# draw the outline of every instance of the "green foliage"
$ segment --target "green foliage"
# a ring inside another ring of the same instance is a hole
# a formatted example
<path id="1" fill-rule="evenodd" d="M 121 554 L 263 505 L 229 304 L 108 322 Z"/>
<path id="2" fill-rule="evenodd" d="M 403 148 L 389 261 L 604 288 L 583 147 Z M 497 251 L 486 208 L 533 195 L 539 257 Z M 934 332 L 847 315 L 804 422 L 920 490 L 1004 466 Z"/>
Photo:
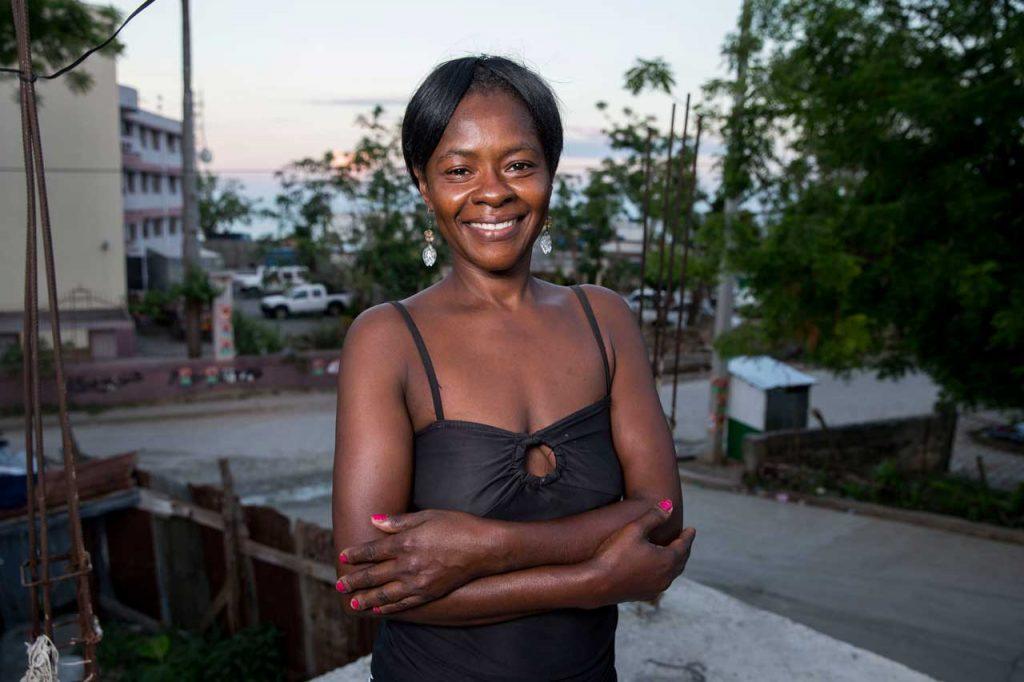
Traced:
<path id="1" fill-rule="evenodd" d="M 134 301 L 129 304 L 129 310 L 132 315 L 145 318 L 157 324 L 165 325 L 172 322 L 170 312 L 177 297 L 173 292 L 151 289 L 146 291 L 140 300 Z"/>
<path id="2" fill-rule="evenodd" d="M 970 520 L 1020 528 L 1024 528 L 1024 484 L 1020 484 L 1014 492 L 995 490 L 975 481 L 961 477 L 946 475 L 915 476 L 901 472 L 893 462 L 887 460 L 876 467 L 870 480 L 866 482 L 850 481 L 841 485 L 841 492 L 846 496 L 861 500 L 905 508 L 922 510 L 952 515 Z"/>
<path id="3" fill-rule="evenodd" d="M 279 352 L 284 348 L 284 340 L 276 327 L 260 320 L 246 316 L 237 310 L 232 312 L 232 318 L 235 346 L 239 355 L 261 355 Z"/>
<path id="4" fill-rule="evenodd" d="M 113 6 L 99 6 L 77 0 L 33 0 L 26 5 L 32 45 L 33 71 L 43 74 L 58 70 L 94 46 L 101 43 L 115 31 L 121 20 L 120 12 Z M 11 67 L 17 66 L 16 38 L 10 2 L 2 2 L 0 6 L 0 66 Z M 94 81 L 86 64 L 62 77 L 68 88 L 77 93 L 84 93 L 90 89 Z M 114 39 L 101 53 L 110 56 L 119 55 L 123 50 L 123 44 Z"/>
<path id="5" fill-rule="evenodd" d="M 732 165 L 725 169 L 727 190 L 764 207 L 753 242 L 728 254 L 734 270 L 745 274 L 760 305 L 758 338 L 767 345 L 799 344 L 808 360 L 836 370 L 866 366 L 893 377 L 919 367 L 941 385 L 945 398 L 966 404 L 1013 408 L 1024 405 L 1024 272 L 1018 262 L 1024 247 L 1024 142 L 1019 117 L 1024 108 L 1021 63 L 1024 41 L 1024 6 L 1015 2 L 880 0 L 760 0 L 753 2 L 752 30 L 744 40 L 735 39 L 726 46 L 731 59 L 746 51 L 751 59 L 743 83 L 744 109 L 719 120 L 739 133 Z M 711 86 L 712 95 L 735 94 L 740 78 Z"/>
<path id="6" fill-rule="evenodd" d="M 244 185 L 237 180 L 231 179 L 224 182 L 215 174 L 208 172 L 200 172 L 197 176 L 197 193 L 200 228 L 205 238 L 210 239 L 238 223 L 249 225 L 258 213 L 257 202 L 244 195 Z"/>
<path id="7" fill-rule="evenodd" d="M 357 291 L 368 292 L 370 302 L 404 297 L 430 284 L 448 258 L 447 250 L 440 241 L 440 234 L 427 215 L 407 174 L 401 154 L 400 125 L 389 126 L 383 122 L 383 107 L 377 106 L 367 115 L 358 116 L 355 124 L 365 132 L 351 152 L 338 163 L 336 181 L 341 191 L 361 209 L 349 245 L 357 249 L 355 261 L 355 276 Z M 425 268 L 419 253 L 426 244 L 422 234 L 428 227 L 434 227 L 438 261 L 432 269 Z"/>
<path id="8" fill-rule="evenodd" d="M 183 298 L 186 302 L 193 301 L 205 305 L 210 305 L 215 298 L 220 294 L 220 290 L 212 284 L 206 272 L 198 267 L 191 267 L 186 270 L 182 281 L 171 288 L 169 294 L 171 299 Z"/>
<path id="9" fill-rule="evenodd" d="M 671 68 L 663 58 L 657 57 L 650 60 L 638 58 L 636 64 L 625 72 L 625 89 L 635 96 L 640 94 L 646 87 L 654 90 L 660 90 L 670 95 L 672 88 L 676 83 Z"/>
<path id="10" fill-rule="evenodd" d="M 245 680 L 249 682 L 276 682 L 285 680 L 281 634 L 271 626 L 260 626 L 246 629 L 231 638 L 217 633 L 207 637 L 189 633 L 169 632 L 152 635 L 143 634 L 115 625 L 107 627 L 98 650 L 99 663 L 105 680 L 116 682 L 178 682 L 184 680 L 192 682 L 220 682 L 224 680 Z"/>
<path id="11" fill-rule="evenodd" d="M 264 214 L 277 220 L 283 234 L 287 234 L 298 252 L 299 262 L 309 268 L 311 272 L 316 272 L 318 257 L 325 252 L 334 218 L 332 203 L 337 193 L 334 169 L 335 159 L 333 153 L 328 151 L 319 159 L 308 157 L 293 162 L 275 174 L 282 188 L 275 198 L 275 209 L 264 210 Z"/>

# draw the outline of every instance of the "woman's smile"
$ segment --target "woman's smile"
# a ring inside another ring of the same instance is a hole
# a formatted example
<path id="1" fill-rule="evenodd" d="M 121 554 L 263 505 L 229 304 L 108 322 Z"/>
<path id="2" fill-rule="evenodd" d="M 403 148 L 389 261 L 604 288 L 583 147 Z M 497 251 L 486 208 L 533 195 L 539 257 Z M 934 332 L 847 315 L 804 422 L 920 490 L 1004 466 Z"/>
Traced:
<path id="1" fill-rule="evenodd" d="M 459 220 L 460 224 L 468 229 L 470 233 L 484 241 L 491 242 L 508 240 L 517 237 L 525 223 L 525 214 L 520 216 L 485 218 L 471 221 L 465 220 Z"/>

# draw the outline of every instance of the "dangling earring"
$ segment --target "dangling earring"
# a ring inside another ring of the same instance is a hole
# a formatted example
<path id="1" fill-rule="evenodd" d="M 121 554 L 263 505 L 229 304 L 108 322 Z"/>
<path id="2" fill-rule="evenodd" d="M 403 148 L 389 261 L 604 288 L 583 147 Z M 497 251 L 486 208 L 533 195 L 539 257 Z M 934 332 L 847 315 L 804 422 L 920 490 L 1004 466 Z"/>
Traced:
<path id="1" fill-rule="evenodd" d="M 422 250 L 421 255 L 423 262 L 428 268 L 433 266 L 436 262 L 437 254 L 433 244 L 435 238 L 433 229 L 428 228 L 422 233 L 427 244 Z"/>
<path id="2" fill-rule="evenodd" d="M 551 225 L 551 218 L 547 217 L 544 224 L 544 228 L 539 239 L 540 244 L 540 248 L 543 254 L 547 255 L 551 253 L 553 246 L 549 228 Z"/>

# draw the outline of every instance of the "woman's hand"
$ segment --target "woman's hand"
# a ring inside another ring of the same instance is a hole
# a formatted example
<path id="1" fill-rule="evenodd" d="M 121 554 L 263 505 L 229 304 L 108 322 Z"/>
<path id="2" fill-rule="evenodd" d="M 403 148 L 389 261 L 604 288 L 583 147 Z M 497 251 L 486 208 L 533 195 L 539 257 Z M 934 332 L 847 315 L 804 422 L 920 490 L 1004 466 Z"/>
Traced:
<path id="1" fill-rule="evenodd" d="M 351 595 L 350 606 L 356 610 L 371 610 L 375 613 L 385 615 L 425 603 L 443 596 L 476 578 L 503 571 L 501 552 L 495 544 L 491 523 L 485 519 L 463 512 L 431 509 L 412 513 L 392 515 L 375 515 L 370 518 L 377 528 L 393 535 L 342 550 L 338 561 L 353 568 L 337 582 L 337 590 Z"/>
<path id="2" fill-rule="evenodd" d="M 647 535 L 670 517 L 672 510 L 671 501 L 665 500 L 658 506 L 653 508 L 606 539 L 599 547 L 589 562 L 594 577 L 596 606 L 631 601 L 650 600 L 666 590 L 685 568 L 696 533 L 694 528 L 686 528 L 668 545 L 660 546 L 649 541 Z"/>

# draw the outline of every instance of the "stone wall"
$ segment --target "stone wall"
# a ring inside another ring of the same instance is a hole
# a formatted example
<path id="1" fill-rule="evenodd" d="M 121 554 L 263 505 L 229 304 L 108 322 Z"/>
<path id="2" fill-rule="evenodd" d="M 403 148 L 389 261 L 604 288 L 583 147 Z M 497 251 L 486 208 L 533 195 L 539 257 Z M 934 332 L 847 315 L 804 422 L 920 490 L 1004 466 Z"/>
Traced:
<path id="1" fill-rule="evenodd" d="M 895 461 L 899 469 L 909 472 L 946 472 L 948 468 L 956 425 L 956 413 L 952 411 L 913 417 L 885 420 L 820 429 L 792 429 L 748 435 L 743 442 L 744 465 L 748 473 L 760 474 L 766 465 L 776 465 L 811 468 L 821 470 L 839 469 L 867 474 L 875 466 L 886 459 Z"/>

